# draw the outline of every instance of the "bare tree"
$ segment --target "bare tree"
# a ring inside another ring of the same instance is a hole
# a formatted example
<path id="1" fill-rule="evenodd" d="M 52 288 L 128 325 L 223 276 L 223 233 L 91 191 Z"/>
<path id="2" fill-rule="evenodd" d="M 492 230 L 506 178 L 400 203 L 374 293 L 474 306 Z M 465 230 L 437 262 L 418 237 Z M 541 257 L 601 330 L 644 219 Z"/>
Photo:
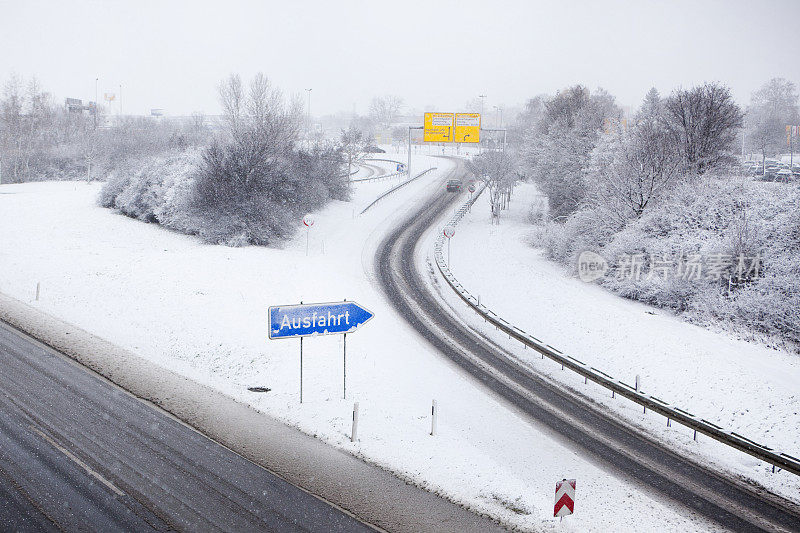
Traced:
<path id="1" fill-rule="evenodd" d="M 348 177 L 352 171 L 352 165 L 358 163 L 364 156 L 368 140 L 362 131 L 353 124 L 346 130 L 341 130 L 340 141 L 340 148 L 348 163 Z"/>
<path id="2" fill-rule="evenodd" d="M 16 74 L 12 74 L 10 78 L 5 84 L 3 88 L 2 102 L 0 102 L 0 110 L 2 114 L 2 121 L 3 161 L 8 161 L 12 171 L 13 181 L 19 181 L 24 143 L 24 132 L 23 115 L 25 103 L 25 97 L 22 87 L 22 81 Z"/>
<path id="3" fill-rule="evenodd" d="M 467 166 L 474 176 L 485 183 L 489 193 L 492 222 L 499 221 L 499 213 L 508 203 L 514 185 L 519 176 L 517 170 L 517 165 L 515 160 L 509 152 L 493 151 L 486 151 L 467 162 Z"/>
<path id="4" fill-rule="evenodd" d="M 743 114 L 739 107 L 733 100 L 729 88 L 715 83 L 708 83 L 688 90 L 678 90 L 665 100 L 664 105 L 665 124 L 675 145 L 682 156 L 687 169 L 696 174 L 702 174 L 712 168 L 730 160 L 732 150 L 736 142 L 738 130 L 743 124 Z"/>
<path id="5" fill-rule="evenodd" d="M 618 223 L 623 224 L 632 217 L 640 217 L 651 202 L 669 189 L 681 172 L 682 160 L 663 121 L 663 103 L 655 89 L 650 89 L 631 126 L 624 128 L 619 124 L 610 132 L 602 136 L 592 153 L 591 162 L 587 170 L 586 177 L 589 191 L 587 201 L 603 210 Z"/>
<path id="6" fill-rule="evenodd" d="M 389 128 L 393 124 L 404 104 L 403 99 L 398 96 L 388 95 L 386 96 L 373 98 L 370 105 L 369 110 L 370 117 L 378 124 L 385 128 Z"/>
<path id="7" fill-rule="evenodd" d="M 765 84 L 751 96 L 751 103 L 748 109 L 745 121 L 746 131 L 746 144 L 761 153 L 763 161 L 767 157 L 779 152 L 785 145 L 785 125 L 797 124 L 799 118 L 797 102 L 798 96 L 794 83 L 781 78 L 774 78 Z"/>

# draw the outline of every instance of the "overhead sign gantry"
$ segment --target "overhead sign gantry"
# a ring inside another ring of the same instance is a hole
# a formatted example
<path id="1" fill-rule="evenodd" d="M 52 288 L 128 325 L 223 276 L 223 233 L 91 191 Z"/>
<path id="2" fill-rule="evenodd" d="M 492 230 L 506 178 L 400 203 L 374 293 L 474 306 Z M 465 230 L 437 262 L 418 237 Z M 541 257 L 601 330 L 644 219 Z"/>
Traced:
<path id="1" fill-rule="evenodd" d="M 423 142 L 437 142 L 480 143 L 481 117 L 480 113 L 458 113 L 426 112 L 424 115 Z"/>

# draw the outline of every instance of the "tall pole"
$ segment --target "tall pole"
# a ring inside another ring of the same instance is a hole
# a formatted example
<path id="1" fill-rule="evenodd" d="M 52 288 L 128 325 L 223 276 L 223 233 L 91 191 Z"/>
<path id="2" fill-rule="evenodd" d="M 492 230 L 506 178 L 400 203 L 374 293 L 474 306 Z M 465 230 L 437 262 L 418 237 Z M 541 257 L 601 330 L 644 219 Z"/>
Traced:
<path id="1" fill-rule="evenodd" d="M 95 91 L 95 99 L 94 120 L 94 129 L 98 128 L 97 127 L 97 116 L 99 104 L 98 103 L 98 87 L 99 77 L 96 78 Z"/>
<path id="2" fill-rule="evenodd" d="M 300 337 L 300 403 L 303 404 L 303 337 Z"/>
<path id="3" fill-rule="evenodd" d="M 411 131 L 412 127 L 410 126 L 409 125 L 408 132 L 408 145 L 407 164 L 407 168 L 408 176 L 410 179 L 411 173 Z"/>
<path id="4" fill-rule="evenodd" d="M 311 118 L 310 114 L 311 106 L 311 94 L 312 88 L 311 88 L 306 89 L 308 95 L 307 118 L 307 134 L 310 141 L 311 133 Z"/>
<path id="5" fill-rule="evenodd" d="M 484 111 L 484 101 L 486 97 L 486 95 L 482 94 L 478 96 L 481 100 L 480 119 L 479 125 L 480 124 L 482 124 L 482 120 Z M 483 143 L 482 138 L 479 131 L 479 154 Z"/>
<path id="6" fill-rule="evenodd" d="M 343 338 L 343 399 L 346 399 L 346 333 L 344 333 Z"/>

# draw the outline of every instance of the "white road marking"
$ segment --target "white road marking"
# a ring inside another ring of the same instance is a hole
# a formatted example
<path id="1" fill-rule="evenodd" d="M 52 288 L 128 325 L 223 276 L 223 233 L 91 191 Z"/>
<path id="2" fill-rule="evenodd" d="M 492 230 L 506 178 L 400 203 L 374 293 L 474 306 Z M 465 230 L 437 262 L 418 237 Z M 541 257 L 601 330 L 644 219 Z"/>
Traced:
<path id="1" fill-rule="evenodd" d="M 35 426 L 31 425 L 29 427 L 57 449 L 78 465 L 82 467 L 85 471 L 105 485 L 119 496 L 123 496 L 126 494 L 118 488 L 112 483 L 106 479 L 65 448 L 59 444 L 49 436 Z"/>

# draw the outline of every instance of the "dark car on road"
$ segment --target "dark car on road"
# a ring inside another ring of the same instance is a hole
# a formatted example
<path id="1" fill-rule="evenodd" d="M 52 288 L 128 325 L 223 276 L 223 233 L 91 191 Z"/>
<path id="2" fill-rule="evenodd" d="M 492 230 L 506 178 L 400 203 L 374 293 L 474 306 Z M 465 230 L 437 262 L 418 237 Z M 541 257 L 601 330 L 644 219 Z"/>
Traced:
<path id="1" fill-rule="evenodd" d="M 461 180 L 453 179 L 449 180 L 448 180 L 447 184 L 446 189 L 449 192 L 460 192 L 461 190 L 462 184 Z"/>

